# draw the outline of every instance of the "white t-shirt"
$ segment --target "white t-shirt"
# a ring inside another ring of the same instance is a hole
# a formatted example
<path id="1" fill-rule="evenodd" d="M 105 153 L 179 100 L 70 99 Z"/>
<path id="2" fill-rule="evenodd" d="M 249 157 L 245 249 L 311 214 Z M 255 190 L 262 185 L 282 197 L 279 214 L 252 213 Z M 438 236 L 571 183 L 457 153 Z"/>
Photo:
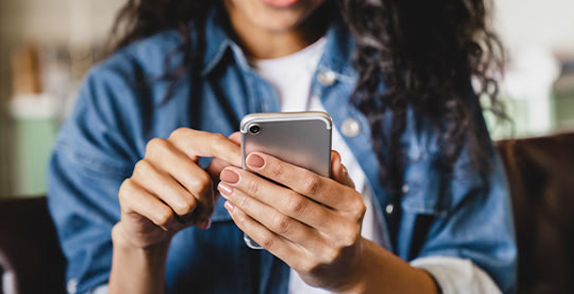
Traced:
<path id="1" fill-rule="evenodd" d="M 281 110 L 285 112 L 294 111 L 326 111 L 318 97 L 310 95 L 311 85 L 316 69 L 325 47 L 326 39 L 323 37 L 311 45 L 293 54 L 279 58 L 253 61 L 253 65 L 260 75 L 274 87 L 280 99 Z M 348 170 L 349 174 L 355 185 L 357 191 L 363 194 L 367 208 L 363 223 L 362 232 L 363 237 L 382 245 L 383 228 L 374 212 L 372 200 L 366 188 L 366 176 L 346 143 L 337 129 L 333 127 L 332 140 L 332 148 L 340 153 L 343 163 Z M 291 269 L 289 284 L 289 294 L 315 294 L 332 293 L 324 290 L 312 287 L 303 282 L 295 271 Z"/>

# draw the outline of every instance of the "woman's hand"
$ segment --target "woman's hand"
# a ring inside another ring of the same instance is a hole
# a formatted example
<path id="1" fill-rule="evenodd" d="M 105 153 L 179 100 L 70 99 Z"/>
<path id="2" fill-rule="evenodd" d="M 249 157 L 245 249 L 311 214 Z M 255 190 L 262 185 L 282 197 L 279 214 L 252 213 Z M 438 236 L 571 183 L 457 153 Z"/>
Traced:
<path id="1" fill-rule="evenodd" d="M 218 188 L 222 196 L 228 200 L 225 205 L 238 227 L 264 248 L 283 260 L 299 274 L 305 282 L 311 285 L 334 291 L 342 291 L 355 282 L 360 264 L 362 251 L 361 225 L 366 210 L 362 195 L 355 190 L 338 153 L 332 152 L 332 169 L 333 179 L 322 177 L 310 171 L 281 161 L 271 156 L 254 152 L 248 156 L 246 162 L 251 172 L 234 167 L 227 167 L 222 171 Z M 285 186 L 281 186 L 258 176 L 262 176 Z"/>
<path id="2" fill-rule="evenodd" d="M 232 165 L 241 166 L 240 146 L 235 141 L 220 134 L 209 133 L 185 128 L 181 128 L 173 132 L 168 139 L 153 139 L 147 144 L 145 157 L 136 164 L 132 177 L 124 181 L 119 190 L 119 198 L 121 209 L 121 221 L 114 227 L 113 238 L 115 243 L 119 240 L 134 247 L 144 249 L 160 245 L 167 245 L 174 233 L 186 227 L 194 225 L 204 229 L 209 228 L 211 222 L 210 218 L 216 201 L 210 173 L 217 175 L 225 166 Z M 198 157 L 214 157 L 208 171 L 203 170 L 197 163 Z"/>
<path id="3" fill-rule="evenodd" d="M 112 268 L 110 273 L 109 294 L 158 294 L 165 293 L 165 268 L 168 248 L 172 236 L 181 229 L 193 225 L 206 229 L 210 226 L 210 218 L 214 209 L 215 199 L 211 175 L 218 175 L 223 168 L 230 165 L 241 166 L 241 156 L 236 133 L 229 138 L 222 135 L 182 128 L 173 132 L 168 139 L 153 139 L 147 144 L 145 157 L 136 164 L 132 177 L 124 181 L 120 188 L 119 195 L 121 210 L 121 221 L 116 224 L 112 230 L 113 252 Z M 198 157 L 212 157 L 212 161 L 206 172 L 197 163 Z"/>

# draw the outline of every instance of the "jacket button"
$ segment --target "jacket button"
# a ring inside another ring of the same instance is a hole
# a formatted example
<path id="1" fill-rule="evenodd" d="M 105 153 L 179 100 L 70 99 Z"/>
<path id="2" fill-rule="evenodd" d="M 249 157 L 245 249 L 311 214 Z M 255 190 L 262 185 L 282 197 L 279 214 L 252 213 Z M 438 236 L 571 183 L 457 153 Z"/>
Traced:
<path id="1" fill-rule="evenodd" d="M 409 184 L 404 184 L 402 187 L 402 192 L 403 194 L 407 194 L 408 193 L 410 189 L 408 185 Z"/>
<path id="2" fill-rule="evenodd" d="M 355 119 L 349 118 L 343 122 L 341 128 L 341 132 L 344 136 L 349 137 L 353 137 L 357 136 L 360 132 L 360 126 L 359 122 Z"/>
<path id="3" fill-rule="evenodd" d="M 319 73 L 317 79 L 318 77 L 318 81 L 324 86 L 330 86 L 334 84 L 336 80 L 336 76 L 334 72 L 332 71 L 324 71 L 320 73 Z"/>
<path id="4" fill-rule="evenodd" d="M 392 204 L 388 204 L 385 208 L 385 212 L 388 214 L 392 214 L 394 211 L 394 205 Z"/>

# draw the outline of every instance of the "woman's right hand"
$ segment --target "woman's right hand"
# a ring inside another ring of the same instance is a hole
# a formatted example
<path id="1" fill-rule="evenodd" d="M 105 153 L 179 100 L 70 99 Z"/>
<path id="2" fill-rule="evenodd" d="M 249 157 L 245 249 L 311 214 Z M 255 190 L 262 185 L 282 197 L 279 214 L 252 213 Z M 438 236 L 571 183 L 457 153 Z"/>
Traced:
<path id="1" fill-rule="evenodd" d="M 241 154 L 236 135 L 228 138 L 223 135 L 181 128 L 172 133 L 168 139 L 153 139 L 147 144 L 145 157 L 136 164 L 132 176 L 123 182 L 119 191 L 119 198 L 121 209 L 121 221 L 113 228 L 112 237 L 115 242 L 121 240 L 122 244 L 128 243 L 131 247 L 146 249 L 162 245 L 167 246 L 175 233 L 184 228 L 193 225 L 203 229 L 209 228 L 214 207 L 216 201 L 212 179 L 218 177 L 220 171 L 227 165 L 241 166 Z M 213 157 L 212 163 L 206 171 L 197 164 L 199 157 Z"/>

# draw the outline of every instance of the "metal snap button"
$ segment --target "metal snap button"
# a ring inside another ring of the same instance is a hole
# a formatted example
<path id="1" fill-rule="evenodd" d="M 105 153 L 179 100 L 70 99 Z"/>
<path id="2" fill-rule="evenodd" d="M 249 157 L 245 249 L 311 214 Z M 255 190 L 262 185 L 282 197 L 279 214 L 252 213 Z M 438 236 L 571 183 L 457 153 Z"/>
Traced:
<path id="1" fill-rule="evenodd" d="M 394 205 L 392 204 L 388 204 L 385 208 L 386 213 L 388 214 L 392 214 L 394 211 Z"/>
<path id="2" fill-rule="evenodd" d="M 343 122 L 341 128 L 341 132 L 344 136 L 349 137 L 353 137 L 357 136 L 360 132 L 360 125 L 359 123 L 356 119 L 350 118 Z"/>
<path id="3" fill-rule="evenodd" d="M 409 184 L 405 184 L 401 187 L 403 188 L 401 189 L 403 194 L 407 194 L 408 193 L 410 189 L 408 185 Z"/>
<path id="4" fill-rule="evenodd" d="M 324 71 L 320 73 L 319 72 L 318 78 L 317 76 L 319 82 L 324 86 L 330 86 L 334 84 L 336 80 L 336 76 L 334 72 L 332 71 Z"/>

